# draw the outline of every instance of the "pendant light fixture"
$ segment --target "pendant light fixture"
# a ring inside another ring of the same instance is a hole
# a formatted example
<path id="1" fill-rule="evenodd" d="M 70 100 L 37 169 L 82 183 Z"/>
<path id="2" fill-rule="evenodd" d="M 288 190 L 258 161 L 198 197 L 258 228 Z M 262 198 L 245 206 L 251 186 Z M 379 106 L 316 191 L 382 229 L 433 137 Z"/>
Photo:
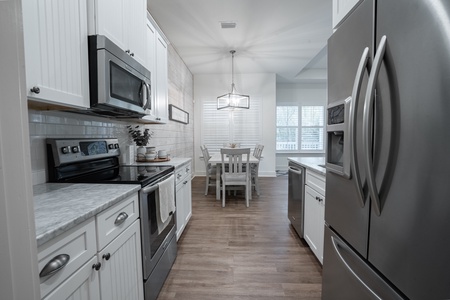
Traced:
<path id="1" fill-rule="evenodd" d="M 232 56 L 232 77 L 231 92 L 227 94 L 217 97 L 217 108 L 218 110 L 228 108 L 234 109 L 235 108 L 240 108 L 249 109 L 250 103 L 250 97 L 247 95 L 242 95 L 237 93 L 235 88 L 234 79 L 234 55 L 236 51 L 235 50 L 231 50 L 230 52 Z"/>

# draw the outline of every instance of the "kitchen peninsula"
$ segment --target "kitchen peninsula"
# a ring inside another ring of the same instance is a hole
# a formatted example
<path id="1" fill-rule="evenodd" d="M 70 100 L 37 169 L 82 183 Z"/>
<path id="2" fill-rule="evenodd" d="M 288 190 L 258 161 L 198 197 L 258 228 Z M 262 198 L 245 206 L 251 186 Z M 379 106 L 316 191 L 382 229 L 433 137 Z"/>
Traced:
<path id="1" fill-rule="evenodd" d="M 289 172 L 289 192 L 288 217 L 299 235 L 304 238 L 319 261 L 323 264 L 323 248 L 324 226 L 325 192 L 325 177 L 326 173 L 325 164 L 325 159 L 322 157 L 288 157 L 290 168 L 295 169 Z"/>

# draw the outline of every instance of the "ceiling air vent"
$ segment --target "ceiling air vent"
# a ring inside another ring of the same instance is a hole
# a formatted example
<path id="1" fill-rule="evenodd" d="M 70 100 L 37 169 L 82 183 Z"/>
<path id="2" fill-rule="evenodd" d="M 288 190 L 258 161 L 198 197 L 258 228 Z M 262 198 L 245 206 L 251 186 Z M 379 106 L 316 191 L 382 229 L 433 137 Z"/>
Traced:
<path id="1" fill-rule="evenodd" d="M 236 23 L 234 22 L 221 22 L 221 28 L 224 29 L 231 29 L 236 28 Z"/>

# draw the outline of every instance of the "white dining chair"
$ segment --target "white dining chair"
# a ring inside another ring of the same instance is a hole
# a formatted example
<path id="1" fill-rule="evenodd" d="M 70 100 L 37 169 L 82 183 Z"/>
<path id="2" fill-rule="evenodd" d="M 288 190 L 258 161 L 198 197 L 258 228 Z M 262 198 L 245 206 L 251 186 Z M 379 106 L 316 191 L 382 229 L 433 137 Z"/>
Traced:
<path id="1" fill-rule="evenodd" d="M 260 195 L 259 178 L 259 163 L 257 163 L 258 164 L 251 164 L 251 179 L 252 189 L 254 187 L 258 196 Z M 259 162 L 260 162 L 262 156 L 262 152 L 264 148 L 264 145 L 258 144 L 257 144 L 254 149 L 253 156 L 258 159 Z"/>
<path id="2" fill-rule="evenodd" d="M 210 186 L 216 186 L 216 165 L 212 165 L 209 161 L 211 157 L 207 148 L 206 145 L 202 145 L 204 146 L 200 146 L 203 156 L 203 158 L 205 165 L 205 175 L 206 179 L 205 186 L 205 195 L 209 194 L 208 193 L 208 190 Z"/>
<path id="3" fill-rule="evenodd" d="M 245 193 L 246 207 L 249 207 L 249 202 L 251 190 L 250 174 L 249 161 L 250 152 L 250 148 L 237 148 L 233 149 L 227 148 L 223 148 L 219 151 L 221 152 L 222 166 L 222 207 L 225 207 L 226 190 L 226 186 L 245 186 Z"/>

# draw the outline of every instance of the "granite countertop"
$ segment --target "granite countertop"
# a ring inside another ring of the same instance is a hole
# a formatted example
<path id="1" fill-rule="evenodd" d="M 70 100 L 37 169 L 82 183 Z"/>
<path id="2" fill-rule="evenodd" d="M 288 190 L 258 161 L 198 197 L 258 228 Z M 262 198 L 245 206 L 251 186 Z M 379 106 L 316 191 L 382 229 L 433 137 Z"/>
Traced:
<path id="1" fill-rule="evenodd" d="M 35 210 L 35 219 L 37 246 L 40 246 L 59 235 L 101 212 L 140 190 L 141 186 L 136 184 L 81 184 L 59 183 L 45 183 L 33 186 L 33 195 Z"/>
<path id="2" fill-rule="evenodd" d="M 175 158 L 171 158 L 169 161 L 159 162 L 136 162 L 132 165 L 150 166 L 165 165 L 171 165 L 175 167 L 175 169 L 186 163 L 191 161 L 193 159 L 189 158 L 173 157 Z"/>
<path id="3" fill-rule="evenodd" d="M 323 157 L 288 157 L 288 160 L 304 167 L 309 170 L 325 176 L 326 174 L 326 168 L 321 166 L 325 165 L 325 158 Z"/>

